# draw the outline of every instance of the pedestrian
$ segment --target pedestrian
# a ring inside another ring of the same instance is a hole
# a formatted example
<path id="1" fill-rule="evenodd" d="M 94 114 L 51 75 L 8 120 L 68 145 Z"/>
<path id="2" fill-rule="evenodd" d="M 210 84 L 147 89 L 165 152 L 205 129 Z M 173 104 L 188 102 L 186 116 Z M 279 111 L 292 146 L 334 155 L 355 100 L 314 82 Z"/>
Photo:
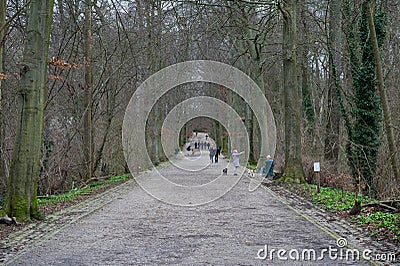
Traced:
<path id="1" fill-rule="evenodd" d="M 266 159 L 265 170 L 267 174 L 266 177 L 268 177 L 273 178 L 273 174 L 274 162 L 271 156 L 269 155 L 267 155 Z"/>
<path id="2" fill-rule="evenodd" d="M 210 149 L 210 144 L 211 143 L 207 142 L 207 149 Z"/>
<path id="3" fill-rule="evenodd" d="M 212 164 L 216 153 L 216 148 L 215 150 L 212 146 L 209 151 L 210 155 L 210 160 Z"/>
<path id="4" fill-rule="evenodd" d="M 187 156 L 191 155 L 190 154 L 191 148 L 190 144 L 189 144 L 186 149 L 187 151 Z"/>
<path id="5" fill-rule="evenodd" d="M 196 150 L 198 147 L 198 143 L 196 142 L 194 144 Z"/>
<path id="6" fill-rule="evenodd" d="M 244 152 L 245 151 L 239 152 L 237 150 L 233 150 L 232 153 L 234 169 L 234 173 L 235 177 L 237 174 L 237 170 L 240 165 L 239 159 L 240 157 Z"/>
<path id="7" fill-rule="evenodd" d="M 218 163 L 219 156 L 221 151 L 221 147 L 219 145 L 216 149 L 215 159 L 215 163 Z"/>

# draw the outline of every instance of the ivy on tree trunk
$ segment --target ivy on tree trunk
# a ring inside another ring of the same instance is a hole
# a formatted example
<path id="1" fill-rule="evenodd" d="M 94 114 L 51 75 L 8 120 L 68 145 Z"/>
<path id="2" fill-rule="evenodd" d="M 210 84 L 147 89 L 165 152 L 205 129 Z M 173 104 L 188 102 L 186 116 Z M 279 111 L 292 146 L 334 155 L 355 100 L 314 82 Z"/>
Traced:
<path id="1" fill-rule="evenodd" d="M 367 8 L 363 4 L 358 30 L 359 44 L 356 43 L 355 33 L 351 32 L 347 36 L 350 51 L 353 80 L 354 98 L 350 112 L 352 119 L 345 118 L 348 122 L 346 126 L 349 140 L 346 151 L 352 171 L 353 176 L 357 183 L 360 177 L 367 184 L 364 193 L 374 197 L 376 193 L 374 185 L 379 149 L 381 142 L 380 138 L 382 133 L 381 123 L 382 121 L 382 110 L 380 101 L 377 94 L 374 55 L 369 33 L 367 15 Z M 380 12 L 375 16 L 375 20 L 378 42 L 381 46 L 385 36 L 385 15 Z M 347 14 L 351 13 L 350 1 L 347 1 L 345 7 Z"/>

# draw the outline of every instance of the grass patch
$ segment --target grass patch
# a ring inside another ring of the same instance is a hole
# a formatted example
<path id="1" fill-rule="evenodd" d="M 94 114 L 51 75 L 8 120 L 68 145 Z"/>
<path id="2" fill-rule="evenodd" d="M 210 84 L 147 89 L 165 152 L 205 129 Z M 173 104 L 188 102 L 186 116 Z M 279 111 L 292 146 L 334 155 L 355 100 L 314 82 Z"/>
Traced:
<path id="1" fill-rule="evenodd" d="M 119 176 L 113 176 L 107 179 L 95 181 L 93 181 L 83 187 L 73 189 L 67 192 L 61 194 L 48 196 L 49 197 L 39 198 L 38 201 L 39 205 L 56 205 L 61 203 L 65 203 L 76 199 L 82 196 L 91 194 L 99 190 L 107 187 L 118 182 L 123 181 L 130 178 L 132 174 L 127 174 Z"/>

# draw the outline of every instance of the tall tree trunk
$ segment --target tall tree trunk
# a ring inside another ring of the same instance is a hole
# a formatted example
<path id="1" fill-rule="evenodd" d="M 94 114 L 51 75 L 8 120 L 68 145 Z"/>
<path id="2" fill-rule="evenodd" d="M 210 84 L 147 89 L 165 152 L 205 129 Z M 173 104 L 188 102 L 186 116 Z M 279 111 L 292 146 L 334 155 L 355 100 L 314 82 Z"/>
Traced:
<path id="1" fill-rule="evenodd" d="M 296 42 L 297 34 L 297 0 L 285 0 L 280 8 L 283 15 L 283 44 L 282 48 L 283 56 L 283 69 L 285 113 L 285 163 L 284 174 L 282 178 L 284 181 L 297 182 L 305 182 L 304 171 L 302 165 L 301 142 L 301 125 L 300 107 L 297 72 L 297 46 Z"/>
<path id="2" fill-rule="evenodd" d="M 373 13 L 371 6 L 371 0 L 366 0 L 365 4 L 367 9 L 367 13 L 368 23 L 374 55 L 376 72 L 377 82 L 379 93 L 383 111 L 383 118 L 389 145 L 390 158 L 394 175 L 396 180 L 400 180 L 399 172 L 397 162 L 397 153 L 393 130 L 392 125 L 391 113 L 389 107 L 386 91 L 384 86 L 384 82 L 382 66 L 380 55 L 380 51 L 374 22 Z"/>
<path id="3" fill-rule="evenodd" d="M 381 126 L 382 118 L 381 103 L 377 94 L 375 62 L 370 34 L 368 27 L 367 9 L 365 5 L 362 5 L 358 31 L 354 31 L 353 11 L 359 7 L 359 5 L 354 5 L 354 1 L 345 0 L 343 7 L 346 14 L 345 18 L 346 34 L 350 58 L 350 65 L 352 77 L 353 90 L 352 108 L 348 112 L 340 102 L 342 115 L 346 126 L 349 140 L 346 147 L 346 152 L 352 172 L 352 175 L 356 183 L 360 180 L 364 181 L 366 185 L 363 192 L 372 197 L 376 196 L 376 192 L 375 181 L 377 164 L 381 142 Z M 379 26 L 379 34 L 377 33 L 378 42 L 383 43 L 385 36 L 385 22 L 381 13 L 376 18 L 380 20 L 375 26 Z M 339 94 L 339 102 L 344 100 Z"/>
<path id="4" fill-rule="evenodd" d="M 338 97 L 335 91 L 340 88 L 335 88 L 335 79 L 340 78 L 337 76 L 333 76 L 334 72 L 339 76 L 341 72 L 340 51 L 342 45 L 340 36 L 341 28 L 340 30 L 341 20 L 341 6 L 340 1 L 330 1 L 329 6 L 329 40 L 331 52 L 329 58 L 329 78 L 328 97 L 327 102 L 328 104 L 326 112 L 327 118 L 327 122 L 325 130 L 325 137 L 324 158 L 332 162 L 336 162 L 338 159 L 339 149 L 339 145 L 340 115 Z M 335 65 L 335 71 L 332 70 Z"/>
<path id="5" fill-rule="evenodd" d="M 51 29 L 54 0 L 32 0 L 29 7 L 29 17 L 26 35 L 23 57 L 20 68 L 20 81 L 18 93 L 19 97 L 19 109 L 16 136 L 12 158 L 8 186 L 6 202 L 6 211 L 9 216 L 15 216 L 18 220 L 23 221 L 30 220 L 31 217 L 36 218 L 41 218 L 37 201 L 37 192 L 39 168 L 42 141 L 44 118 L 44 111 L 46 96 L 46 88 L 49 42 Z"/>
<path id="6" fill-rule="evenodd" d="M 58 0 L 59 17 L 59 22 L 60 26 L 64 25 L 65 21 L 64 8 L 64 1 L 62 0 Z"/>
<path id="7" fill-rule="evenodd" d="M 144 6 L 146 21 L 147 43 L 147 50 L 146 59 L 148 66 L 148 76 L 152 75 L 161 69 L 162 65 L 160 44 L 161 46 L 161 24 L 162 22 L 161 17 L 162 9 L 160 0 L 149 0 L 142 3 Z M 160 137 L 160 133 L 163 121 L 162 117 L 162 109 L 160 106 L 160 101 L 154 107 L 148 121 L 149 138 L 148 143 L 150 157 L 153 163 L 159 164 L 163 158 L 162 149 L 162 143 Z"/>
<path id="8" fill-rule="evenodd" d="M 86 167 L 85 178 L 91 178 L 93 175 L 93 166 L 94 162 L 93 157 L 94 146 L 93 139 L 92 114 L 92 0 L 86 0 L 85 21 L 84 46 L 85 70 L 84 74 L 85 84 L 84 107 L 83 135 L 84 166 Z"/>
<path id="9" fill-rule="evenodd" d="M 236 9 L 238 16 L 236 17 L 238 26 L 240 24 L 240 37 L 234 41 L 240 57 L 240 61 L 241 69 L 252 78 L 264 93 L 264 81 L 262 69 L 261 46 L 257 42 L 257 37 L 253 29 L 256 24 L 256 14 L 254 6 L 252 6 L 238 0 L 235 0 L 230 7 Z M 259 153 L 258 150 L 259 146 L 258 139 L 259 132 L 254 113 L 248 104 L 246 104 L 243 111 L 244 115 L 244 123 L 248 134 L 249 142 L 249 162 L 258 162 Z M 236 110 L 242 113 L 241 110 Z M 260 168 L 262 165 L 258 165 Z"/>
<path id="10" fill-rule="evenodd" d="M 3 141 L 3 103 L 2 84 L 2 80 L 0 76 L 0 180 L 2 179 L 4 174 L 3 163 L 3 158 L 2 154 L 4 154 Z M 6 0 L 0 0 L 0 29 L 1 27 L 2 29 L 5 24 L 6 20 Z M 4 44 L 5 30 L 3 29 L 0 33 L 0 73 L 4 72 L 3 71 L 3 60 Z M 0 193 L 2 192 L 1 190 Z"/>
<path id="11" fill-rule="evenodd" d="M 298 56 L 299 66 L 301 69 L 298 74 L 299 83 L 301 84 L 301 91 L 300 95 L 302 96 L 302 115 L 301 117 L 305 119 L 304 127 L 305 131 L 305 140 L 307 140 L 307 144 L 310 146 L 308 151 L 312 152 L 315 155 L 317 155 L 318 151 L 315 144 L 316 140 L 315 123 L 315 107 L 311 84 L 310 79 L 310 74 L 309 70 L 310 68 L 308 59 L 309 47 L 308 43 L 309 37 L 309 29 L 307 25 L 307 17 L 303 15 L 308 11 L 304 10 L 308 7 L 304 4 L 301 4 L 301 7 L 298 8 L 301 18 L 298 20 L 302 22 L 300 25 L 302 33 L 301 40 L 302 44 L 299 48 Z"/>
<path id="12" fill-rule="evenodd" d="M 310 35 L 310 30 L 307 24 L 307 10 L 308 6 L 304 2 L 298 5 L 299 16 L 298 14 L 299 28 L 303 34 L 300 37 L 302 43 L 298 48 L 298 55 L 297 59 L 298 63 L 298 80 L 300 87 L 299 96 L 301 96 L 302 109 L 301 110 L 301 116 L 304 122 L 302 126 L 304 129 L 304 141 L 308 147 L 307 152 L 314 156 L 319 156 L 319 150 L 316 144 L 320 132 L 315 130 L 315 105 L 314 101 L 313 88 L 311 85 L 310 67 L 308 55 L 310 48 L 308 42 Z"/>

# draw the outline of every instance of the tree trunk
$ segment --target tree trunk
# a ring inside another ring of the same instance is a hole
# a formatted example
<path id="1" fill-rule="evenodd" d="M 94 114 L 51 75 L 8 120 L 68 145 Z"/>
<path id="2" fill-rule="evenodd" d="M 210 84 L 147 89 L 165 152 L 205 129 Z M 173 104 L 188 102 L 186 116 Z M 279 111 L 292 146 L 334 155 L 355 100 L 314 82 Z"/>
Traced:
<path id="1" fill-rule="evenodd" d="M 37 194 L 39 167 L 43 131 L 44 117 L 44 109 L 46 97 L 46 85 L 49 42 L 51 27 L 54 1 L 46 0 L 32 0 L 29 7 L 29 16 L 23 58 L 20 67 L 20 81 L 18 93 L 19 97 L 19 109 L 16 136 L 12 158 L 8 186 L 6 202 L 6 212 L 11 217 L 15 216 L 18 221 L 25 221 L 31 218 L 41 218 L 37 201 Z"/>
<path id="2" fill-rule="evenodd" d="M 366 0 L 365 4 L 367 8 L 367 12 L 368 26 L 369 28 L 375 61 L 377 84 L 378 88 L 383 111 L 383 118 L 388 140 L 390 156 L 391 163 L 395 178 L 398 181 L 400 177 L 397 163 L 397 153 L 393 130 L 392 125 L 391 113 L 389 107 L 388 100 L 386 92 L 384 85 L 384 80 L 381 60 L 380 55 L 380 50 L 378 44 L 373 15 L 373 12 L 371 6 L 371 0 Z"/>
<path id="3" fill-rule="evenodd" d="M 234 41 L 240 55 L 240 61 L 241 69 L 249 75 L 264 93 L 264 79 L 262 69 L 261 46 L 257 42 L 257 37 L 253 29 L 256 23 L 255 8 L 239 1 L 234 1 L 235 5 L 232 8 L 236 7 L 238 14 L 237 19 L 240 26 L 240 38 Z M 249 162 L 257 162 L 259 158 L 259 149 L 258 137 L 259 133 L 254 113 L 248 104 L 246 104 L 244 110 L 244 123 L 248 134 L 249 142 Z M 262 167 L 263 161 L 260 161 L 258 167 Z"/>
<path id="4" fill-rule="evenodd" d="M 315 144 L 317 139 L 315 129 L 315 107 L 314 100 L 310 78 L 310 74 L 309 70 L 310 68 L 308 59 L 309 47 L 308 41 L 310 37 L 310 33 L 309 29 L 307 25 L 307 17 L 303 15 L 307 12 L 305 9 L 308 8 L 305 4 L 301 4 L 301 7 L 299 7 L 300 16 L 299 21 L 301 21 L 300 25 L 302 33 L 301 40 L 302 44 L 299 48 L 298 54 L 298 58 L 299 66 L 301 69 L 298 74 L 299 83 L 301 88 L 300 92 L 302 105 L 302 111 L 301 116 L 305 121 L 304 126 L 306 144 L 310 146 L 306 149 L 314 155 L 318 155 L 319 150 L 317 148 Z"/>
<path id="5" fill-rule="evenodd" d="M 296 42 L 297 34 L 297 0 L 285 0 L 282 8 L 281 9 L 283 16 L 283 44 L 282 48 L 283 56 L 283 69 L 285 113 L 285 163 L 284 174 L 282 178 L 283 181 L 296 182 L 300 183 L 305 182 L 304 171 L 302 165 L 301 142 L 301 130 L 300 126 L 301 122 L 299 94 L 298 90 L 297 65 L 297 46 Z"/>
<path id="6" fill-rule="evenodd" d="M 334 77 L 332 73 L 336 72 L 336 76 L 341 74 L 340 65 L 341 67 L 340 50 L 342 45 L 340 36 L 341 28 L 340 30 L 341 20 L 341 8 L 340 1 L 331 1 L 329 5 L 329 39 L 331 47 L 327 48 L 332 50 L 329 57 L 329 78 L 328 97 L 327 102 L 328 104 L 326 112 L 327 116 L 327 122 L 325 130 L 325 137 L 324 158 L 332 162 L 336 162 L 338 160 L 339 148 L 339 144 L 340 117 L 338 95 L 334 92 L 339 88 L 335 88 L 335 79 L 339 78 L 338 76 Z M 336 71 L 332 71 L 335 64 Z"/>
<path id="7" fill-rule="evenodd" d="M 94 162 L 93 157 L 94 146 L 93 139 L 92 114 L 92 26 L 92 0 L 86 0 L 85 23 L 84 46 L 84 53 L 85 63 L 84 74 L 85 84 L 84 107 L 83 136 L 84 166 L 85 164 L 85 178 L 88 179 L 93 176 L 93 166 Z"/>
<path id="8" fill-rule="evenodd" d="M 3 178 L 4 173 L 3 164 L 3 158 L 2 154 L 4 154 L 3 141 L 3 103 L 2 84 L 2 80 L 0 76 L 0 180 L 4 179 Z M 4 28 L 3 27 L 6 21 L 6 0 L 0 0 L 0 28 Z M 0 31 L 0 73 L 4 72 L 3 71 L 3 60 L 4 44 L 5 30 L 1 30 L 3 31 Z M 1 194 L 3 192 L 1 191 L 0 191 Z"/>
<path id="9" fill-rule="evenodd" d="M 58 0 L 59 17 L 59 22 L 60 26 L 64 25 L 65 21 L 64 8 L 64 1 L 62 0 Z"/>

